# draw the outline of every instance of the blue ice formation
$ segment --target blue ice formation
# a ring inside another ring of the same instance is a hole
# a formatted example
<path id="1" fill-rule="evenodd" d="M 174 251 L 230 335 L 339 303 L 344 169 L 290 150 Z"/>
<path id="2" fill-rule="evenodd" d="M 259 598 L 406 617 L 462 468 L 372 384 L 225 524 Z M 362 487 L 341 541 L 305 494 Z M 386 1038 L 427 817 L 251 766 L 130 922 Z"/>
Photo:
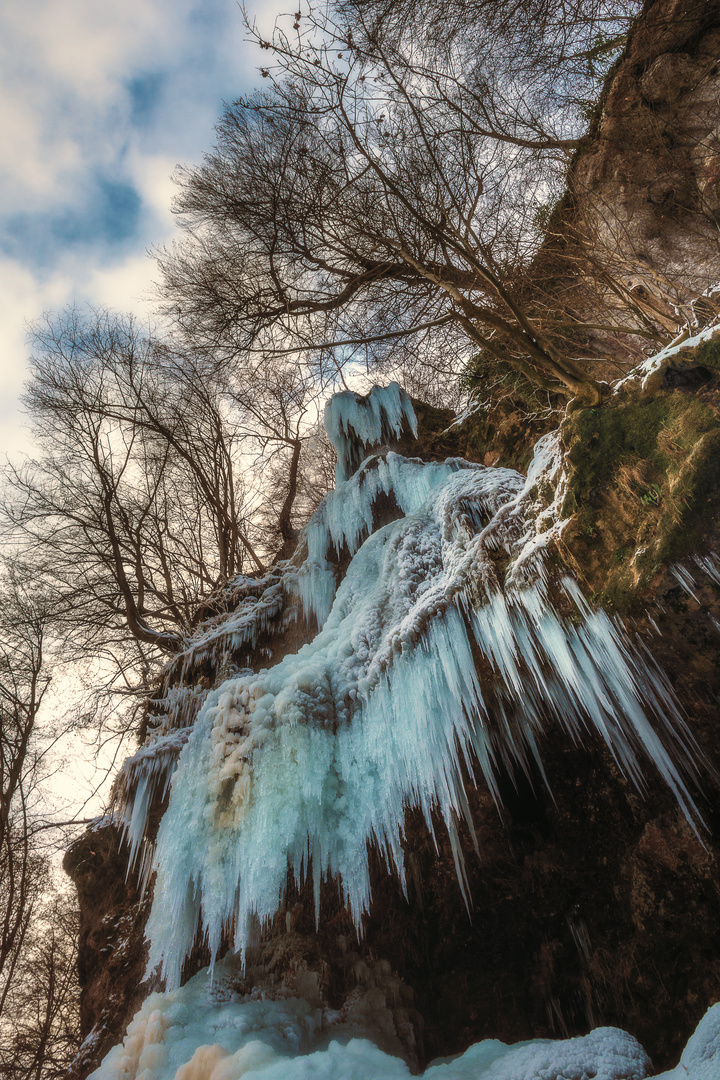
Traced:
<path id="1" fill-rule="evenodd" d="M 329 438 L 335 449 L 337 457 L 336 478 L 338 483 L 349 478 L 372 449 L 383 443 L 399 439 L 403 432 L 409 430 L 413 435 L 417 436 L 417 421 L 411 400 L 398 383 L 392 382 L 386 387 L 374 386 L 367 396 L 359 396 L 351 391 L 341 392 L 330 398 L 324 410 L 324 424 Z"/>
<path id="2" fill-rule="evenodd" d="M 320 628 L 313 640 L 268 669 L 237 673 L 204 695 L 193 724 L 165 719 L 127 769 L 126 831 L 131 845 L 157 875 L 148 927 L 151 970 L 158 965 L 169 989 L 179 986 L 182 965 L 200 932 L 215 957 L 226 934 L 242 956 L 255 927 L 270 920 L 282 902 L 288 876 L 312 877 L 317 907 L 322 875 L 336 876 L 357 928 L 370 903 L 369 846 L 376 845 L 405 886 L 403 844 L 406 809 L 419 808 L 431 832 L 440 820 L 450 839 L 460 888 L 467 891 L 459 834 L 461 823 L 474 830 L 466 793 L 466 775 L 486 784 L 499 803 L 498 769 L 542 771 L 539 737 L 558 725 L 578 745 L 592 731 L 602 739 L 620 769 L 641 791 L 649 763 L 670 788 L 691 822 L 697 818 L 678 760 L 691 742 L 668 684 L 649 660 L 634 650 L 620 625 L 587 605 L 574 581 L 552 572 L 547 542 L 563 528 L 558 516 L 564 480 L 559 439 L 554 433 L 539 441 L 528 476 L 457 459 L 427 463 L 388 452 L 368 458 L 324 500 L 307 525 L 297 556 L 257 582 L 237 610 L 190 642 L 187 650 L 236 648 L 304 616 Z M 357 407 L 343 394 L 328 405 L 331 430 L 356 431 L 363 444 L 408 415 L 401 395 L 389 388 Z M 143 839 L 152 789 L 169 784 L 169 801 L 153 850 Z M 393 498 L 399 517 L 375 528 L 374 507 L 380 494 Z M 338 582 L 337 555 L 344 550 L 350 559 L 345 576 Z"/>
<path id="3" fill-rule="evenodd" d="M 195 975 L 182 989 L 169 994 L 154 993 L 148 997 L 129 1026 L 124 1040 L 111 1050 L 89 1080 L 336 1080 L 410 1080 L 411 1072 L 403 1059 L 384 1052 L 368 1038 L 363 1023 L 316 1007 L 300 997 L 271 1000 L 234 994 L 229 960 L 219 963 L 212 985 L 207 968 Z M 431 1063 L 422 1075 L 425 1080 L 588 1080 L 642 1080 L 652 1073 L 651 1063 L 637 1039 L 620 1029 L 605 1026 L 580 1037 L 559 1040 L 537 1039 L 512 1046 L 491 1038 L 478 1043 L 449 1061 Z M 677 1068 L 657 1076 L 655 1080 L 716 1080 L 720 1073 L 720 1003 L 710 1008 L 687 1044 Z"/>

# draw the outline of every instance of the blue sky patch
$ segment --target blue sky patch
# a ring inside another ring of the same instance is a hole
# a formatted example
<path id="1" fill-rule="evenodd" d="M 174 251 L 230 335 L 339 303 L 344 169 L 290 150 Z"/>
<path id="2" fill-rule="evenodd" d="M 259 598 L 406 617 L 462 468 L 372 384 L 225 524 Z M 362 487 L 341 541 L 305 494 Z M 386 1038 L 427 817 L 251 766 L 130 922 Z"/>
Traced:
<path id="1" fill-rule="evenodd" d="M 131 110 L 130 119 L 132 124 L 139 127 L 145 127 L 154 120 L 153 113 L 160 102 L 166 78 L 165 74 L 158 72 L 149 72 L 131 79 L 128 83 L 128 90 L 131 102 Z"/>
<path id="2" fill-rule="evenodd" d="M 12 215 L 0 221 L 0 250 L 24 265 L 38 269 L 45 268 L 55 262 L 59 248 L 78 247 L 109 247 L 116 249 L 137 236 L 140 228 L 142 213 L 142 200 L 138 192 L 130 184 L 99 178 L 79 206 L 53 209 L 44 213 L 25 213 Z"/>

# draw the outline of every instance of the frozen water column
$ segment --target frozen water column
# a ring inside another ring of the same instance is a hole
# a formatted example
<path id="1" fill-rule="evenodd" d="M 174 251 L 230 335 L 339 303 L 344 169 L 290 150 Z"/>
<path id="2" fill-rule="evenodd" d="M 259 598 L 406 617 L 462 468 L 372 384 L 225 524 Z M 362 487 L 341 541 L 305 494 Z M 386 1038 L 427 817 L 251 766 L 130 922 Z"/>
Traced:
<path id="1" fill-rule="evenodd" d="M 396 381 L 385 387 L 373 386 L 369 394 L 363 396 L 350 391 L 335 394 L 326 404 L 324 412 L 324 422 L 327 434 L 337 453 L 336 483 L 349 479 L 365 458 L 382 446 L 396 441 L 408 431 L 417 437 L 417 422 L 411 399 Z"/>

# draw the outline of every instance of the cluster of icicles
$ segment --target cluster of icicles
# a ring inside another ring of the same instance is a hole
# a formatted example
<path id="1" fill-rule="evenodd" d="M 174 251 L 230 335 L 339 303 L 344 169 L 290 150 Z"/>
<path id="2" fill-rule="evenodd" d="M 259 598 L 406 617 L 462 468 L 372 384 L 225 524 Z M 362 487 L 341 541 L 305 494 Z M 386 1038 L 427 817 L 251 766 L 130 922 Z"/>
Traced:
<path id="1" fill-rule="evenodd" d="M 323 501 L 308 525 L 297 556 L 261 583 L 254 581 L 244 606 L 227 620 L 232 639 L 253 640 L 253 604 L 260 624 L 271 609 L 280 629 L 300 613 L 319 624 L 315 639 L 265 671 L 241 671 L 206 694 L 190 689 L 175 694 L 145 747 L 125 765 L 126 829 L 135 859 L 146 847 L 145 873 L 157 873 L 148 930 L 151 970 L 159 964 L 169 989 L 179 985 L 182 963 L 200 932 L 215 956 L 225 933 L 242 953 L 255 927 L 274 916 L 282 899 L 289 871 L 299 880 L 311 873 L 318 905 L 322 875 L 335 876 L 358 927 L 370 901 L 368 846 L 376 845 L 404 884 L 403 831 L 406 808 L 419 807 L 430 831 L 441 821 L 451 841 L 460 888 L 467 889 L 458 832 L 463 821 L 473 831 L 465 786 L 467 773 L 486 783 L 498 802 L 498 767 L 542 774 L 539 740 L 554 724 L 580 744 L 588 732 L 599 733 L 621 771 L 641 790 L 644 768 L 651 762 L 691 820 L 697 816 L 676 760 L 690 760 L 690 740 L 667 683 L 652 662 L 634 649 L 619 624 L 588 607 L 574 581 L 554 578 L 546 554 L 547 538 L 560 528 L 557 509 L 562 497 L 562 460 L 557 435 L 540 440 L 528 476 L 455 459 L 429 464 L 385 451 L 369 457 Z M 411 404 L 400 388 L 387 388 L 364 400 L 344 397 L 325 412 L 342 461 L 351 461 L 358 451 L 342 450 L 343 436 L 371 447 L 415 423 Z M 169 784 L 171 796 L 153 849 L 143 839 L 150 798 Z M 376 528 L 372 511 L 381 492 L 396 502 L 398 518 Z M 337 553 L 343 549 L 353 558 L 338 584 Z M 221 628 L 213 629 L 212 640 L 222 642 Z"/>

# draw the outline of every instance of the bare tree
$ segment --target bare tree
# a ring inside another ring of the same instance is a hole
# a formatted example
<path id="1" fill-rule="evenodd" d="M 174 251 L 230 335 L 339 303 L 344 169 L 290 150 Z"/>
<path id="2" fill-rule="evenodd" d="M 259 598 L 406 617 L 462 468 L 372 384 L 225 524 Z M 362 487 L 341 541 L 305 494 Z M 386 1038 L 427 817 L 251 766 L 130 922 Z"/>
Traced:
<path id="1" fill-rule="evenodd" d="M 61 892 L 46 892 L 30 925 L 22 950 L 22 968 L 13 980 L 0 1021 L 0 1075 L 9 1080 L 52 1080 L 66 1076 L 70 1065 L 80 1046 L 80 1022 L 77 950 L 79 928 L 77 905 L 71 897 Z"/>
<path id="2" fill-rule="evenodd" d="M 24 550 L 44 557 L 47 581 L 65 601 L 65 620 L 85 649 L 105 650 L 130 636 L 152 651 L 171 652 L 179 647 L 201 601 L 246 567 L 262 569 L 263 564 L 246 530 L 243 477 L 239 468 L 240 438 L 226 418 L 216 387 L 208 375 L 137 327 L 133 320 L 100 312 L 84 320 L 73 310 L 37 330 L 35 355 L 26 401 L 41 454 L 7 472 L 6 516 Z"/>
<path id="3" fill-rule="evenodd" d="M 229 363 L 223 373 L 227 396 L 249 465 L 252 458 L 252 471 L 259 477 L 256 521 L 266 524 L 264 547 L 275 553 L 275 558 L 286 558 L 291 555 L 297 541 L 295 505 L 302 482 L 304 449 L 311 438 L 308 417 L 317 411 L 319 389 L 310 373 L 299 364 L 288 357 L 280 357 L 275 362 Z M 267 484 L 270 472 L 276 477 L 273 485 Z"/>
<path id="4" fill-rule="evenodd" d="M 519 145 L 522 149 L 572 151 L 580 146 L 609 67 L 626 43 L 629 32 L 643 7 L 639 0 L 567 0 L 560 4 L 551 0 L 429 0 L 420 8 L 411 0 L 336 0 L 331 4 L 335 26 L 345 26 L 344 39 L 350 34 L 355 48 L 369 55 L 381 51 L 389 65 L 406 75 L 411 72 L 425 80 L 433 95 L 462 105 L 477 133 L 496 142 Z"/>
<path id="5" fill-rule="evenodd" d="M 580 97 L 598 79 L 578 76 L 621 42 L 629 20 L 618 18 L 622 5 L 597 3 L 584 21 L 577 13 L 589 5 L 571 4 L 553 17 L 551 5 L 534 4 L 543 14 L 542 49 L 532 49 L 531 19 L 520 20 L 522 34 L 505 18 L 506 43 L 484 38 L 497 22 L 495 4 L 460 5 L 479 14 L 476 28 L 451 18 L 449 34 L 432 33 L 410 13 L 417 5 L 345 4 L 334 14 L 299 13 L 291 32 L 279 26 L 271 42 L 254 35 L 273 63 L 262 71 L 271 81 L 269 91 L 229 105 L 218 128 L 218 145 L 199 168 L 183 172 L 176 208 L 187 237 L 160 256 L 167 309 L 192 341 L 220 351 L 233 363 L 252 355 L 304 357 L 319 382 L 329 383 L 360 357 L 378 368 L 428 362 L 434 376 L 455 376 L 478 346 L 547 390 L 597 403 L 601 390 L 575 354 L 566 319 L 527 298 L 527 273 L 543 239 L 537 213 L 562 191 L 564 171 L 587 126 Z M 503 48 L 517 39 L 524 43 L 524 56 Z M 447 4 L 429 5 L 441 25 Z M 603 26 L 611 32 L 601 46 L 592 39 Z"/>
<path id="6" fill-rule="evenodd" d="M 0 1016 L 15 976 L 32 916 L 45 885 L 46 869 L 33 846 L 30 816 L 38 765 L 35 735 L 38 713 L 51 678 L 44 665 L 44 650 L 47 627 L 47 611 L 23 587 L 17 579 L 16 569 L 10 566 L 2 577 L 0 602 Z"/>
<path id="7" fill-rule="evenodd" d="M 77 930 L 74 904 L 68 899 L 53 895 L 52 875 L 44 837 L 47 823 L 42 813 L 42 790 L 48 769 L 47 756 L 55 741 L 74 721 L 55 723 L 53 732 L 40 739 L 39 716 L 53 673 L 48 655 L 53 651 L 53 609 L 27 568 L 13 560 L 3 562 L 0 579 L 0 1075 L 20 1078 L 61 1076 L 78 1047 L 78 993 L 74 937 Z"/>
<path id="8" fill-rule="evenodd" d="M 296 539 L 302 526 L 306 523 L 325 495 L 335 487 L 335 450 L 326 435 L 322 421 L 318 420 L 315 424 L 304 427 L 301 442 L 301 449 L 296 476 L 294 501 L 290 507 L 288 496 L 288 456 L 275 455 L 267 461 L 264 489 L 268 505 L 267 515 L 272 507 L 281 505 L 289 515 L 289 536 Z M 283 556 L 288 549 L 287 545 L 279 550 Z"/>

